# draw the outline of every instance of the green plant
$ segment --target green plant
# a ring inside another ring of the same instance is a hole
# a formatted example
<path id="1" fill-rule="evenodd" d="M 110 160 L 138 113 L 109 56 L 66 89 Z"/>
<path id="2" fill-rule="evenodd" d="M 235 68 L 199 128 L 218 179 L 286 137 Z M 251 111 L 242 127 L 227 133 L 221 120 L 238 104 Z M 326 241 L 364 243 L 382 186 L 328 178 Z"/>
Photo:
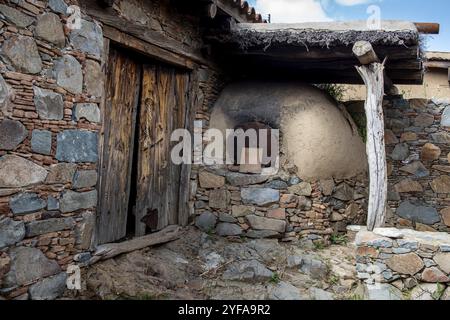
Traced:
<path id="1" fill-rule="evenodd" d="M 281 280 L 281 279 L 280 275 L 276 272 L 275 271 L 272 275 L 272 276 L 269 282 L 274 284 L 278 284 Z"/>
<path id="2" fill-rule="evenodd" d="M 404 291 L 402 292 L 403 298 L 403 299 L 408 301 L 412 299 L 412 290 L 407 290 L 409 291 Z"/>
<path id="3" fill-rule="evenodd" d="M 361 296 L 357 294 L 355 294 L 351 295 L 348 299 L 348 300 L 355 301 L 360 301 L 364 300 L 364 297 Z"/>
<path id="4" fill-rule="evenodd" d="M 344 96 L 346 90 L 344 86 L 336 84 L 319 84 L 315 86 L 324 91 L 329 95 L 336 101 L 338 102 L 343 100 Z"/>
<path id="5" fill-rule="evenodd" d="M 348 241 L 348 237 L 346 235 L 340 234 L 333 234 L 330 240 L 332 244 L 337 245 L 347 245 Z"/>
<path id="6" fill-rule="evenodd" d="M 338 275 L 332 274 L 330 277 L 328 282 L 332 285 L 338 285 L 340 280 L 340 277 Z"/>
<path id="7" fill-rule="evenodd" d="M 316 241 L 315 243 L 314 241 L 314 249 L 317 250 L 322 250 L 326 248 L 326 246 L 324 242 L 320 241 Z"/>
<path id="8" fill-rule="evenodd" d="M 211 228 L 206 231 L 206 234 L 210 237 L 211 237 L 215 234 L 215 230 L 214 227 Z"/>
<path id="9" fill-rule="evenodd" d="M 440 299 L 444 293 L 447 287 L 442 284 L 438 283 L 437 286 L 437 290 L 432 293 L 432 298 L 435 300 L 440 300 Z"/>

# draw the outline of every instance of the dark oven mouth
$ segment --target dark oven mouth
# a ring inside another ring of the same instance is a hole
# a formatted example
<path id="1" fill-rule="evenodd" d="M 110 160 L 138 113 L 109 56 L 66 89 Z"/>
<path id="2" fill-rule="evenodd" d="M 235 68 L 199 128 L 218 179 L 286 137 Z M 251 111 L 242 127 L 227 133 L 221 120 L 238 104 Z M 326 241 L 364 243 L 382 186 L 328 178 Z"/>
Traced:
<path id="1" fill-rule="evenodd" d="M 255 153 L 252 154 L 252 149 L 257 149 L 256 154 L 259 158 L 265 158 L 263 157 L 272 158 L 272 149 L 271 145 L 272 133 L 273 128 L 263 122 L 257 121 L 252 121 L 250 122 L 244 122 L 239 124 L 234 127 L 236 134 L 233 141 L 234 153 L 234 165 L 249 164 L 255 164 L 254 162 Z M 264 159 L 259 159 L 262 168 L 267 168 L 272 166 L 272 162 L 262 161 Z M 241 144 L 238 137 L 243 134 L 245 140 L 241 140 Z"/>

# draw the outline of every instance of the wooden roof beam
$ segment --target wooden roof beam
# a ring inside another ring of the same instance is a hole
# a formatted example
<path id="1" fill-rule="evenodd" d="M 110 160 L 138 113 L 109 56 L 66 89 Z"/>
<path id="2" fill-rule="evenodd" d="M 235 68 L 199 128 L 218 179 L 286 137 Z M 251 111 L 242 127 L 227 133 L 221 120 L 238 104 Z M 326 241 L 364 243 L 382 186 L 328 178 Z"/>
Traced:
<path id="1" fill-rule="evenodd" d="M 440 24 L 436 23 L 426 23 L 416 22 L 414 23 L 420 33 L 425 34 L 439 34 L 440 32 Z"/>
<path id="2" fill-rule="evenodd" d="M 380 63 L 380 60 L 377 55 L 370 42 L 366 41 L 359 41 L 354 44 L 353 48 L 353 52 L 359 61 L 363 65 L 369 65 L 373 63 Z M 387 93 L 392 94 L 398 94 L 398 90 L 395 86 L 390 78 L 386 75 L 386 71 L 384 69 L 384 65 L 387 59 L 383 62 L 384 82 L 384 88 Z"/>

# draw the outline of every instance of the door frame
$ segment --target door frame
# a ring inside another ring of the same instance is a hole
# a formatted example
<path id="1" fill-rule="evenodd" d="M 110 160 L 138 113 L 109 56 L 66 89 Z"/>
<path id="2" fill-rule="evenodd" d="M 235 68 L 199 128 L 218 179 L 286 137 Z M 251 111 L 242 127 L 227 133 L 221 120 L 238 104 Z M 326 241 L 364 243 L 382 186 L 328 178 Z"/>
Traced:
<path id="1" fill-rule="evenodd" d="M 198 109 L 198 70 L 200 66 L 196 61 L 178 53 L 170 52 L 157 46 L 130 35 L 112 27 L 104 25 L 103 34 L 103 51 L 101 61 L 101 66 L 103 81 L 102 96 L 100 100 L 101 127 L 98 138 L 98 155 L 97 171 L 99 175 L 97 186 L 98 194 L 94 232 L 91 241 L 91 249 L 95 249 L 98 245 L 98 234 L 99 230 L 98 226 L 101 212 L 102 212 L 101 203 L 101 186 L 103 181 L 102 170 L 104 159 L 105 129 L 105 123 L 104 114 L 106 107 L 107 71 L 109 60 L 109 53 L 111 45 L 117 46 L 149 58 L 155 61 L 160 61 L 166 64 L 188 72 L 190 77 L 189 85 L 189 89 L 192 94 L 189 106 L 187 106 L 185 128 L 193 135 L 193 123 L 195 119 L 195 114 Z M 178 225 L 187 226 L 190 213 L 189 203 L 190 193 L 190 185 L 191 165 L 182 165 L 180 178 L 179 207 Z"/>

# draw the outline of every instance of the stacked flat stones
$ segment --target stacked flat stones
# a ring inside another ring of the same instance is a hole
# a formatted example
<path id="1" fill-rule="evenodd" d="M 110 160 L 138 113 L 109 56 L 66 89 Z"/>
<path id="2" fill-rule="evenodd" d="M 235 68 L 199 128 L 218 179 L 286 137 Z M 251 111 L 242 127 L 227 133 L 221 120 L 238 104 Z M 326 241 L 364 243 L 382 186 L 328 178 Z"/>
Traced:
<path id="1" fill-rule="evenodd" d="M 405 100 L 398 96 L 386 97 L 384 103 L 385 123 L 386 127 L 385 134 L 386 149 L 388 157 L 389 192 L 388 197 L 389 205 L 387 225 L 402 228 L 413 228 L 419 231 L 433 231 L 450 232 L 450 226 L 450 132 L 450 102 L 418 99 Z M 348 107 L 353 111 L 363 112 L 363 102 L 349 103 Z"/>
<path id="2" fill-rule="evenodd" d="M 10 1 L 0 4 L 0 243 L 0 295 L 10 299 L 53 299 L 64 293 L 67 266 L 84 257 L 90 246 L 95 219 L 98 149 L 98 133 L 100 129 L 100 112 L 99 105 L 103 90 L 101 66 L 103 39 L 101 26 L 84 16 L 79 30 L 71 30 L 64 24 L 67 19 L 67 4 L 61 0 L 45 1 Z"/>
<path id="3" fill-rule="evenodd" d="M 355 242 L 357 249 L 357 275 L 359 279 L 369 285 L 380 284 L 390 284 L 404 292 L 406 297 L 422 300 L 439 299 L 444 296 L 448 298 L 450 281 L 450 237 L 449 233 L 427 232 L 420 232 L 411 230 L 390 228 L 375 229 L 374 232 L 368 232 L 365 228 L 357 227 L 349 227 L 350 232 L 357 232 Z"/>
<path id="4" fill-rule="evenodd" d="M 345 232 L 347 224 L 360 221 L 364 211 L 366 183 L 364 177 L 346 180 L 338 180 L 332 179 L 324 181 L 310 182 L 303 181 L 297 177 L 291 166 L 287 165 L 275 175 L 248 174 L 240 173 L 238 166 L 223 166 L 219 168 L 200 168 L 198 172 L 198 179 L 194 181 L 195 198 L 194 205 L 196 216 L 196 225 L 206 232 L 214 232 L 222 236 L 243 236 L 251 238 L 278 238 L 284 241 L 292 241 L 300 238 L 312 242 L 328 242 L 331 234 L 341 231 Z"/>

